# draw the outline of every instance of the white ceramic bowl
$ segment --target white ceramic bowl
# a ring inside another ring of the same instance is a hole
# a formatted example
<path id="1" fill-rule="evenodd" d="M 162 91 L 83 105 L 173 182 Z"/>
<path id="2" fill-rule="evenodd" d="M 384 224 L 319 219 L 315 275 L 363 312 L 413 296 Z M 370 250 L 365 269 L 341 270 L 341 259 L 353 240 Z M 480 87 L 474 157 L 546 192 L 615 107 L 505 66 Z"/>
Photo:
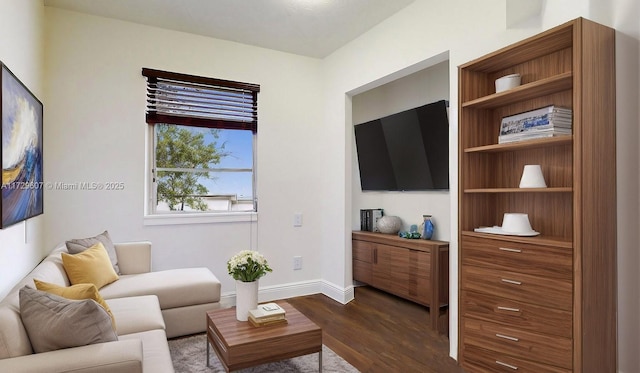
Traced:
<path id="1" fill-rule="evenodd" d="M 521 84 L 521 74 L 511 74 L 502 77 L 496 80 L 495 83 L 496 93 L 508 90 L 516 87 Z"/>
<path id="2" fill-rule="evenodd" d="M 529 221 L 528 214 L 520 213 L 505 213 L 503 217 L 502 230 L 506 233 L 520 234 L 529 233 L 533 231 Z"/>

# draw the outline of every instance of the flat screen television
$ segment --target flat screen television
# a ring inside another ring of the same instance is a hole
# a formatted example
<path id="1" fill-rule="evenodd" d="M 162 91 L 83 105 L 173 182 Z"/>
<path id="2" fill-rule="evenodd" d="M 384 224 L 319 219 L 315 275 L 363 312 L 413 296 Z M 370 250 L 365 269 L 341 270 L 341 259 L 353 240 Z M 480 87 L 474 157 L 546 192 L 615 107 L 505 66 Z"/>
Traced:
<path id="1" fill-rule="evenodd" d="M 354 126 L 361 185 L 363 191 L 408 191 L 449 190 L 449 127 L 446 101 L 442 100 Z"/>

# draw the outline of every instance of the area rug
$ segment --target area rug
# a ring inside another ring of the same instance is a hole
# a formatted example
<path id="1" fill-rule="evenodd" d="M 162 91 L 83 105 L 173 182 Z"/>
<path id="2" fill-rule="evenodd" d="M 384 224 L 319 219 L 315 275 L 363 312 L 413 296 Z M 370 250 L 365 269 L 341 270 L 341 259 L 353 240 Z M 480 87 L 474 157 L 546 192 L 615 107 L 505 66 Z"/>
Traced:
<path id="1" fill-rule="evenodd" d="M 211 373 L 221 373 L 225 371 L 212 348 L 210 348 L 210 366 L 206 367 L 206 336 L 204 333 L 186 337 L 171 339 L 169 341 L 169 346 L 175 371 L 178 373 L 198 373 L 202 372 Z M 281 373 L 318 372 L 318 353 L 312 354 L 240 370 L 235 372 L 250 373 L 259 373 L 274 372 Z M 359 371 L 327 347 L 323 345 L 323 372 L 348 373 L 357 373 Z"/>

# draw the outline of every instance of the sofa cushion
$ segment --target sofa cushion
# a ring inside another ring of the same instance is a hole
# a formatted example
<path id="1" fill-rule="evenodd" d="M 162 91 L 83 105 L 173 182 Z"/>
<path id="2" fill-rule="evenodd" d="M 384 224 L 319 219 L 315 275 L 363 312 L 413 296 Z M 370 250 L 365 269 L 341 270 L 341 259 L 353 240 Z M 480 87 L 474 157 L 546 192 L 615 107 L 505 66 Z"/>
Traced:
<path id="1" fill-rule="evenodd" d="M 163 373 L 173 373 L 174 369 L 169 348 L 164 330 L 156 329 L 144 332 L 128 334 L 121 337 L 121 340 L 125 341 L 132 340 L 141 340 L 143 348 L 143 364 L 144 372 Z"/>
<path id="2" fill-rule="evenodd" d="M 4 359 L 8 358 L 33 354 L 33 350 L 29 340 L 28 336 L 21 319 L 20 313 L 17 306 L 15 307 L 4 301 L 0 303 L 0 359 Z"/>
<path id="3" fill-rule="evenodd" d="M 154 294 L 158 296 L 160 306 L 163 310 L 176 307 L 183 307 L 200 304 L 220 302 L 220 283 L 213 273 L 207 268 L 188 268 L 186 269 L 175 269 L 131 275 L 121 275 L 119 280 L 106 286 L 100 290 L 101 295 L 108 301 L 110 299 L 131 296 Z"/>
<path id="4" fill-rule="evenodd" d="M 117 254 L 113 243 L 106 229 L 104 232 L 96 236 L 87 238 L 70 240 L 65 242 L 68 252 L 71 254 L 77 254 L 85 250 L 90 248 L 98 242 L 102 243 L 108 254 L 114 270 L 117 274 L 120 274 L 120 270 L 118 264 Z"/>
<path id="5" fill-rule="evenodd" d="M 107 312 L 111 318 L 114 329 L 116 329 L 116 325 L 113 313 L 112 312 L 108 305 L 98 291 L 94 284 L 78 284 L 67 287 L 57 285 L 34 279 L 34 282 L 36 289 L 60 296 L 69 299 L 75 300 L 92 299 L 101 305 Z"/>
<path id="6" fill-rule="evenodd" d="M 160 307 L 157 296 L 153 295 L 141 296 L 111 299 L 106 301 L 109 305 L 118 321 L 117 328 L 117 334 L 120 336 L 133 333 L 157 329 L 165 330 L 165 322 Z"/>
<path id="7" fill-rule="evenodd" d="M 19 292 L 21 317 L 35 353 L 105 342 L 114 341 L 118 339 L 111 323 L 111 318 L 102 306 L 90 299 L 82 300 L 71 300 L 52 294 L 24 286 Z"/>
<path id="8" fill-rule="evenodd" d="M 90 248 L 78 254 L 73 255 L 66 253 L 61 253 L 64 268 L 72 285 L 83 283 L 92 283 L 99 289 L 108 284 L 118 280 L 118 276 L 111 265 L 108 255 L 102 243 L 99 242 Z"/>

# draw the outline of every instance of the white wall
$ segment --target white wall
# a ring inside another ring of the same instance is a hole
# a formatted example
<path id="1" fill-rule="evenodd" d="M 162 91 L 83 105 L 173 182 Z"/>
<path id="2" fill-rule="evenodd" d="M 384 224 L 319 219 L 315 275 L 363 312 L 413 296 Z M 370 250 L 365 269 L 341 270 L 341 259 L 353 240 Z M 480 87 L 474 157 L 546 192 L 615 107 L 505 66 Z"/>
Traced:
<path id="1" fill-rule="evenodd" d="M 604 1 L 572 0 L 548 0 L 544 2 L 541 13 L 532 20 L 507 28 L 505 22 L 505 1 L 472 2 L 461 0 L 448 1 L 418 0 L 327 58 L 324 66 L 327 85 L 325 115 L 328 128 L 325 140 L 336 150 L 326 164 L 325 190 L 335 197 L 343 198 L 347 216 L 345 220 L 338 219 L 341 202 L 328 212 L 323 228 L 327 235 L 331 232 L 333 251 L 324 253 L 323 263 L 329 263 L 332 257 L 350 256 L 350 232 L 353 224 L 354 198 L 351 193 L 354 181 L 353 144 L 351 122 L 353 108 L 348 93 L 367 91 L 370 84 L 394 75 L 403 76 L 415 71 L 417 66 L 449 50 L 451 107 L 457 107 L 457 66 L 482 55 L 582 15 L 617 29 L 617 54 L 618 182 L 619 329 L 619 365 L 621 373 L 640 371 L 637 348 L 640 343 L 639 317 L 640 313 L 637 269 L 640 262 L 638 254 L 639 166 L 638 142 L 639 102 L 638 53 L 640 34 L 638 27 L 639 14 L 637 1 L 631 0 Z M 451 356 L 457 356 L 457 327 L 458 247 L 457 238 L 454 233 L 451 238 L 450 275 L 450 336 Z M 450 145 L 451 190 L 457 190 L 457 111 L 451 111 L 450 118 L 453 135 Z M 457 198 L 451 198 L 451 232 L 457 232 Z M 338 278 L 344 273 L 324 265 L 323 278 Z M 340 168 L 344 165 L 346 170 L 343 175 Z"/>
<path id="2" fill-rule="evenodd" d="M 449 62 L 445 61 L 356 95 L 352 96 L 352 121 L 354 125 L 377 119 L 386 116 L 443 99 L 449 100 Z M 432 239 L 450 241 L 450 191 L 384 192 L 361 192 L 360 181 L 355 142 L 352 146 L 352 190 L 351 229 L 360 230 L 359 208 L 383 208 L 385 214 L 399 216 L 403 221 L 402 230 L 408 230 L 411 224 L 421 225 L 423 214 L 431 214 L 436 228 Z"/>
<path id="3" fill-rule="evenodd" d="M 235 291 L 234 282 L 226 272 L 226 260 L 241 249 L 253 248 L 263 252 L 275 271 L 261 280 L 261 287 L 277 286 L 282 290 L 294 289 L 296 294 L 320 291 L 321 277 L 319 263 L 323 238 L 318 228 L 322 218 L 324 201 L 319 198 L 317 170 L 322 162 L 323 145 L 316 140 L 322 130 L 320 60 L 198 36 L 46 7 L 46 28 L 47 126 L 50 135 L 45 141 L 45 173 L 49 182 L 124 182 L 125 188 L 121 191 L 51 190 L 47 197 L 48 210 L 44 243 L 48 249 L 67 239 L 94 235 L 108 229 L 114 241 L 149 240 L 153 242 L 153 265 L 155 269 L 206 266 L 221 280 L 223 294 Z M 245 222 L 164 226 L 148 226 L 143 224 L 145 168 L 145 99 L 146 79 L 140 74 L 143 67 L 260 84 L 257 179 L 258 184 L 259 217 L 257 227 Z M 293 272 L 293 255 L 303 256 L 303 270 Z M 293 228 L 293 214 L 302 212 L 304 226 Z"/>
<path id="4" fill-rule="evenodd" d="M 22 1 L 8 0 L 0 0 L 0 55 L 0 59 L 34 95 L 43 101 L 43 82 L 42 75 L 43 53 L 43 17 L 42 0 L 26 0 Z M 42 237 L 43 229 L 44 215 L 39 216 L 0 230 L 0 300 L 4 297 L 17 281 L 31 270 L 42 258 L 45 254 Z M 44 212 L 48 214 L 47 196 L 45 192 Z M 50 135 L 45 124 L 44 131 L 44 137 Z M 46 105 L 45 107 L 45 122 L 46 120 Z M 44 155 L 47 156 L 45 148 Z"/>

